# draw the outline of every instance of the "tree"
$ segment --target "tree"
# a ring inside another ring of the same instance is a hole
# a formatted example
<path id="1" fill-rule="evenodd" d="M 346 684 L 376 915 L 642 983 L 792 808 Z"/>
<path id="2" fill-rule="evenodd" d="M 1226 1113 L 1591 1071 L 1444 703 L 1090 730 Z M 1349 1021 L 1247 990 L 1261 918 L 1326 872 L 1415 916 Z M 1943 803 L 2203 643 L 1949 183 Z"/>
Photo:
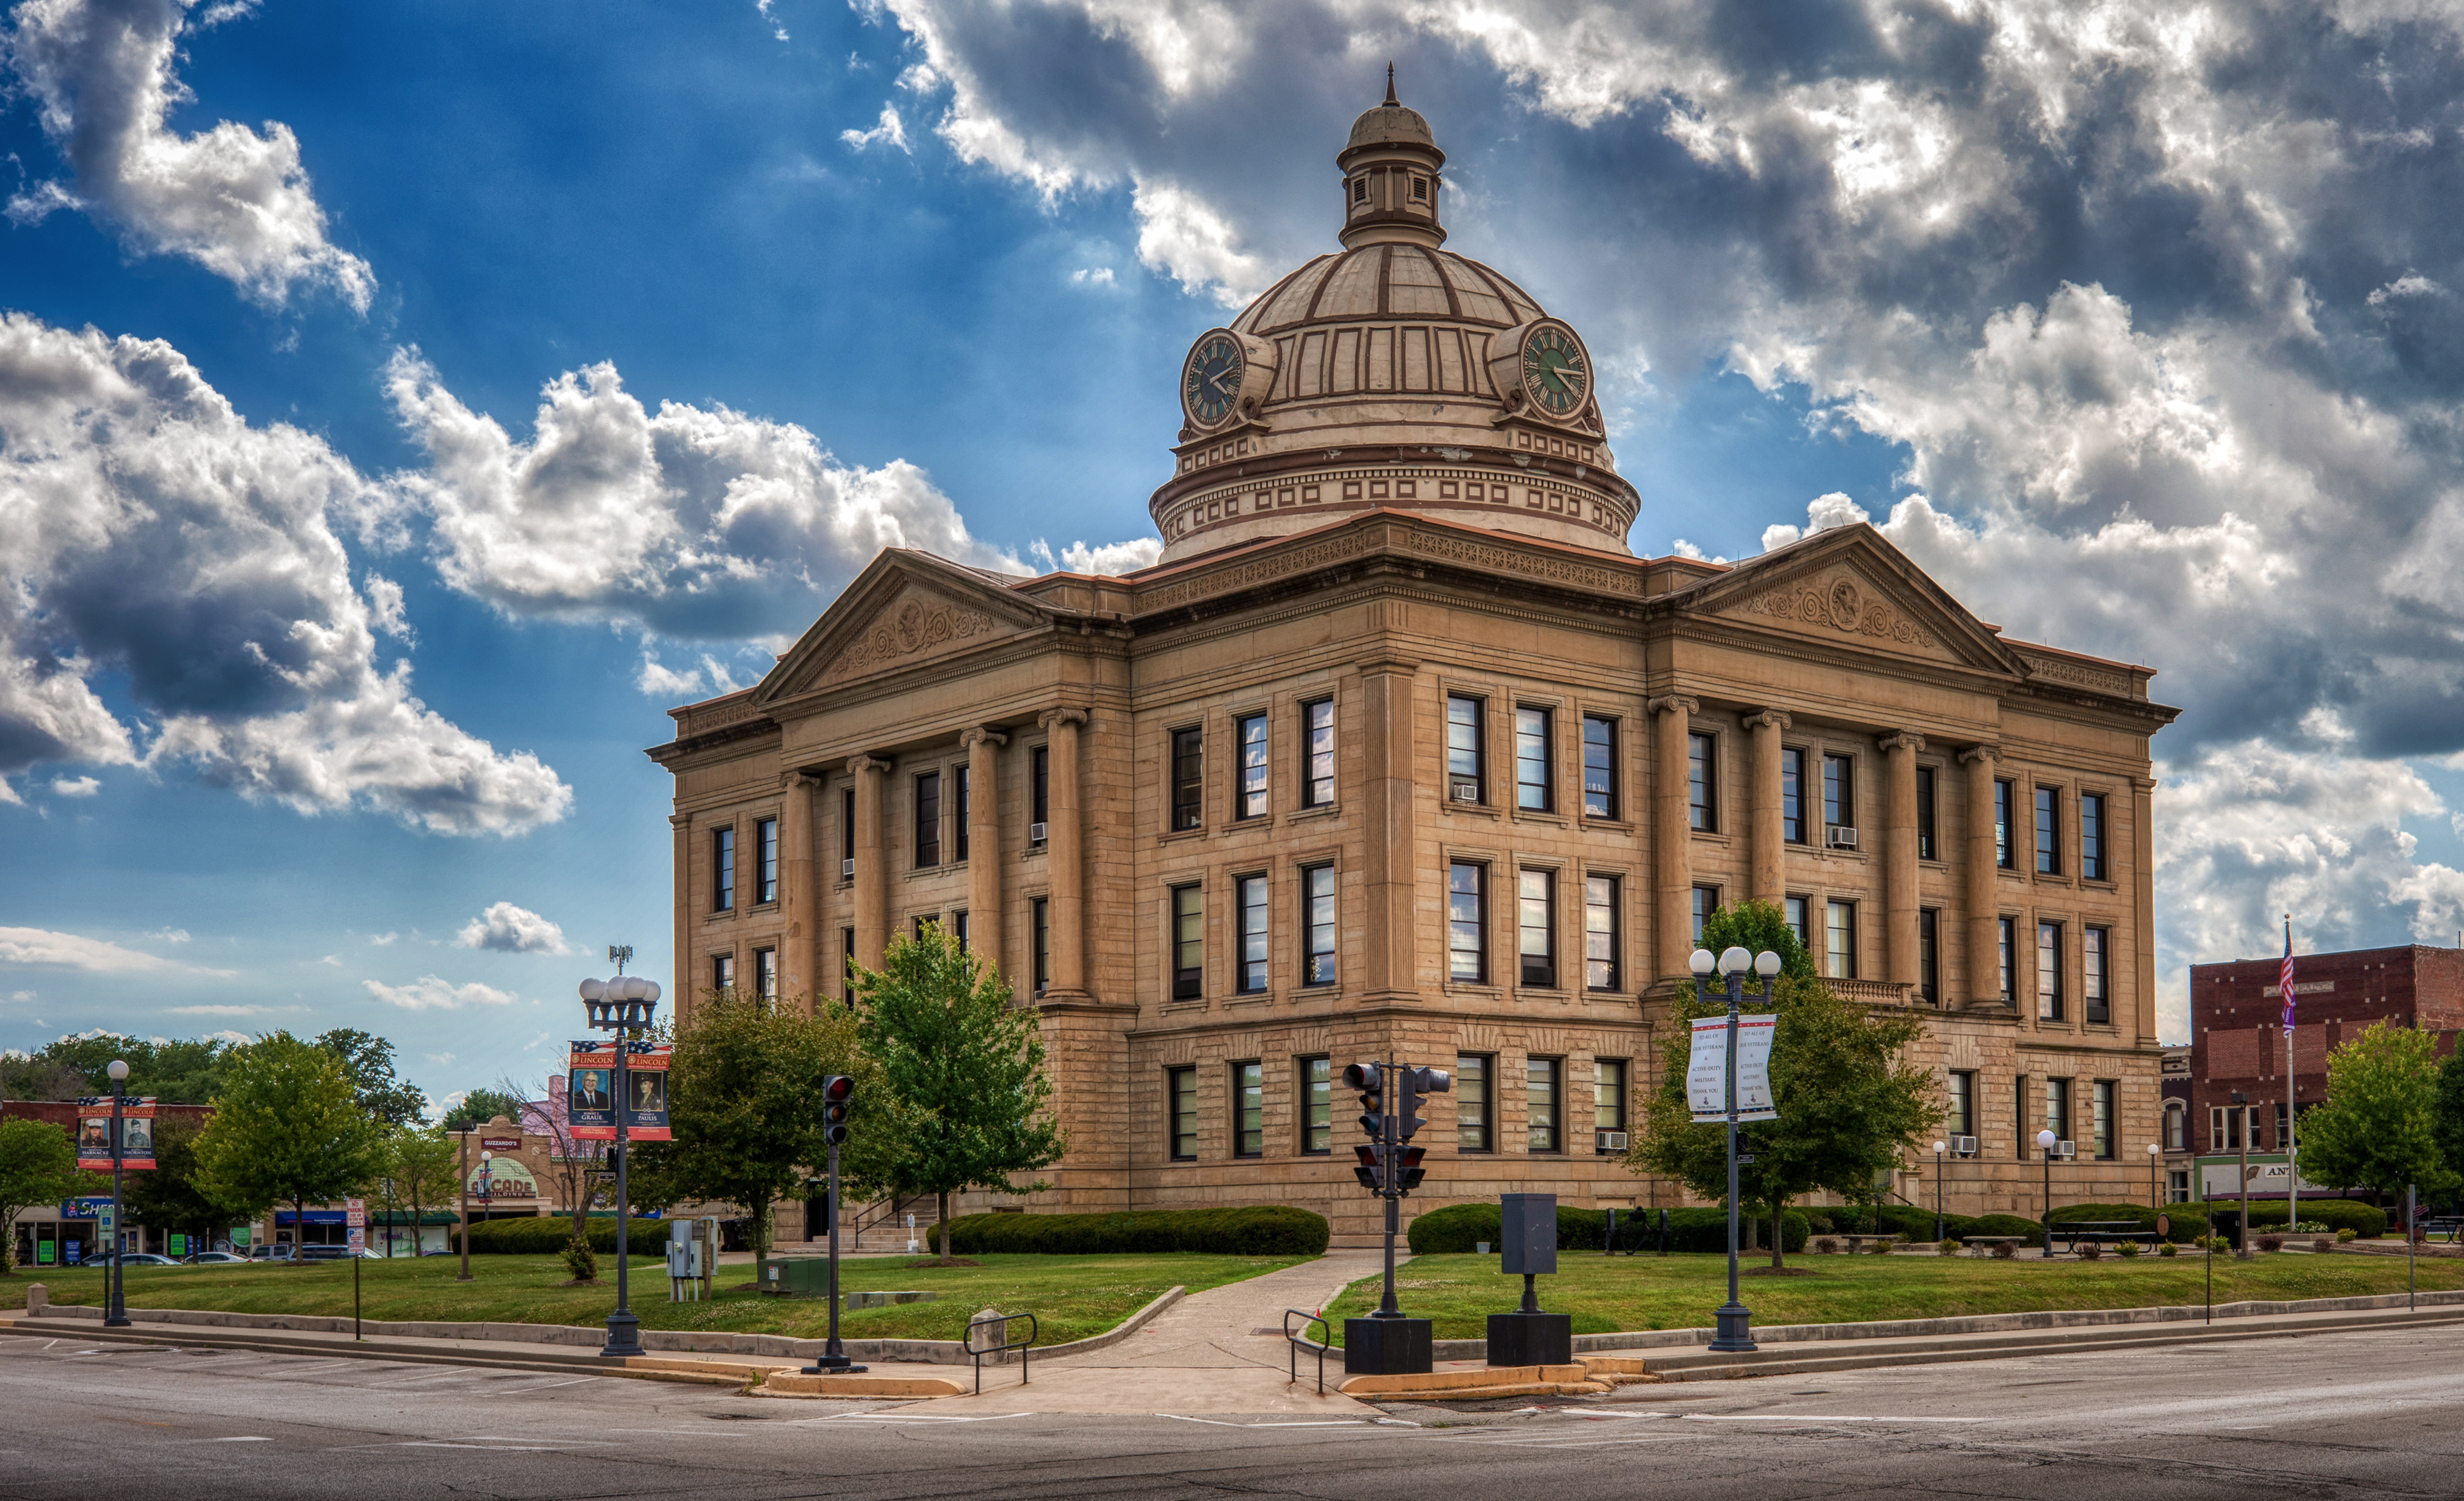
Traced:
<path id="1" fill-rule="evenodd" d="M 306 1205 L 348 1196 L 376 1179 L 380 1165 L 384 1128 L 362 1109 L 351 1078 L 335 1051 L 277 1031 L 232 1049 L 226 1061 L 223 1092 L 214 1102 L 217 1111 L 198 1142 L 201 1184 L 207 1193 L 240 1213 L 253 1215 L 277 1203 L 290 1203 L 303 1227 Z"/>
<path id="2" fill-rule="evenodd" d="M 1706 921 L 1702 945 L 1716 952 L 1730 946 L 1780 953 L 1784 964 L 1771 1000 L 1749 1006 L 1778 1015 L 1769 1071 L 1779 1120 L 1741 1125 L 1738 1149 L 1756 1159 L 1739 1167 L 1739 1199 L 1765 1206 L 1772 1218 L 1771 1265 L 1783 1266 L 1779 1222 L 1790 1201 L 1827 1189 L 1851 1199 L 1872 1196 L 1875 1175 L 1895 1165 L 1909 1143 L 1940 1122 L 1944 1114 L 1928 1074 L 1900 1055 L 1925 1033 L 1923 1021 L 1841 999 L 1819 981 L 1779 910 L 1765 902 L 1722 909 Z M 1678 988 L 1659 1085 L 1642 1110 L 1643 1133 L 1627 1159 L 1628 1167 L 1676 1179 L 1698 1197 L 1724 1202 L 1727 1194 L 1726 1124 L 1692 1121 L 1685 1087 L 1692 1018 L 1726 1014 L 1725 987 L 1705 983 L 1699 998 L 1691 982 Z"/>
<path id="3" fill-rule="evenodd" d="M 203 1238 L 209 1247 L 216 1229 L 229 1225 L 235 1216 L 231 1208 L 209 1191 L 201 1180 L 198 1145 L 204 1127 L 191 1116 L 169 1116 L 157 1119 L 154 1129 L 155 1169 L 126 1173 L 123 1193 L 131 1222 Z"/>
<path id="4" fill-rule="evenodd" d="M 407 1125 L 390 1129 L 382 1146 L 379 1178 L 390 1211 L 407 1207 L 410 1216 L 412 1254 L 418 1255 L 427 1205 L 450 1199 L 456 1182 L 459 1164 L 459 1143 L 440 1127 Z"/>
<path id="5" fill-rule="evenodd" d="M 935 925 L 928 925 L 919 939 L 892 938 L 880 972 L 856 971 L 864 1045 L 881 1063 L 891 1088 L 912 1118 L 891 1175 L 899 1188 L 935 1194 L 941 1225 L 950 1224 L 950 1195 L 976 1187 L 1011 1195 L 1033 1192 L 1045 1185 L 1016 1186 L 1011 1176 L 1043 1168 L 1062 1159 L 1067 1141 L 1048 1110 L 1051 1092 L 1035 1011 L 1011 1005 L 1012 987 L 990 964 L 961 949 Z M 942 1262 L 953 1260 L 947 1230 L 940 1237 Z"/>
<path id="6" fill-rule="evenodd" d="M 2457 1053 L 2452 1053 L 2440 1064 L 2432 1104 L 2432 1134 L 2442 1163 L 2453 1171 L 2464 1175 L 2464 1064 L 2457 1061 Z M 2300 1127 L 2306 1137 L 2310 1115 L 2303 1114 Z"/>
<path id="7" fill-rule="evenodd" d="M 14 1274 L 14 1224 L 22 1210 L 38 1205 L 56 1204 L 78 1194 L 82 1188 L 76 1152 L 65 1130 L 49 1122 L 22 1118 L 0 1120 L 0 1274 Z"/>
<path id="8" fill-rule="evenodd" d="M 2327 1101 L 2300 1116 L 2298 1147 L 2301 1174 L 2318 1181 L 2399 1196 L 2408 1182 L 2443 1194 L 2460 1181 L 2439 1151 L 2437 1107 L 2443 1074 L 2435 1056 L 2435 1037 L 2430 1032 L 2378 1023 L 2329 1054 Z"/>
<path id="9" fill-rule="evenodd" d="M 422 1118 L 428 1111 L 425 1093 L 396 1077 L 394 1067 L 395 1047 L 389 1041 L 356 1028 L 335 1028 L 315 1038 L 315 1045 L 333 1052 L 341 1062 L 362 1109 L 373 1118 L 389 1126 L 407 1125 Z"/>
<path id="10" fill-rule="evenodd" d="M 22 1099 L 63 1099 L 108 1093 L 106 1066 L 116 1058 L 131 1066 L 124 1092 L 132 1097 L 153 1096 L 165 1103 L 203 1104 L 211 1098 L 218 1086 L 221 1064 L 231 1048 L 222 1040 L 156 1041 L 107 1033 L 62 1038 L 26 1058 L 0 1063 L 0 1094 Z"/>
<path id="11" fill-rule="evenodd" d="M 516 1094 L 485 1087 L 470 1091 L 447 1112 L 443 1118 L 443 1129 L 450 1134 L 475 1128 L 498 1116 L 517 1122 L 520 1121 L 523 1101 Z"/>
<path id="12" fill-rule="evenodd" d="M 561 1188 L 570 1210 L 570 1243 L 586 1245 L 586 1218 L 595 1197 L 595 1180 L 611 1177 L 612 1141 L 576 1139 L 567 1111 L 555 1109 L 552 1098 L 545 1103 L 523 1102 L 514 1116 L 527 1132 L 550 1137 L 552 1172 Z M 525 1099 L 528 1088 L 509 1075 L 499 1079 L 498 1093 L 510 1098 Z M 649 1201 L 639 1201 L 635 1207 L 652 1207 Z"/>

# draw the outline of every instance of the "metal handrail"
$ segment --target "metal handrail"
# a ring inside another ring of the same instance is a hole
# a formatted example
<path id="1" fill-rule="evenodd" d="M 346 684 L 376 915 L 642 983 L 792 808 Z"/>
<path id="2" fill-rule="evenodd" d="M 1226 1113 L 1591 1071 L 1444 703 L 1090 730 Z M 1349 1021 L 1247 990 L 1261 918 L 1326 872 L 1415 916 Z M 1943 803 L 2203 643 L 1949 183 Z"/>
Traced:
<path id="1" fill-rule="evenodd" d="M 1283 1333 L 1287 1344 L 1287 1369 L 1291 1383 L 1297 1382 L 1297 1356 L 1303 1348 L 1313 1351 L 1317 1358 L 1317 1391 L 1322 1397 L 1325 1393 L 1324 1379 L 1325 1358 L 1331 1348 L 1331 1324 L 1317 1313 L 1288 1308 L 1284 1314 Z M 1324 1341 L 1311 1342 L 1306 1336 L 1306 1330 L 1312 1323 L 1326 1331 Z M 1305 1319 L 1301 1335 L 1294 1335 L 1288 1321 L 1296 1315 Z"/>
<path id="2" fill-rule="evenodd" d="M 1022 1313 L 995 1315 L 974 1320 L 968 1325 L 964 1343 L 974 1358 L 976 1396 L 981 1393 L 982 1361 L 985 1357 L 1004 1355 L 1014 1350 L 1021 1353 L 1022 1385 L 1027 1384 L 1029 1356 L 1028 1351 L 1040 1335 L 1040 1323 L 1033 1313 Z M 979 1349 L 975 1346 L 973 1336 L 976 1328 L 997 1323 L 1004 1326 L 1002 1336 L 1005 1342 L 999 1347 Z M 1030 1326 L 1027 1338 L 1022 1342 L 1008 1342 L 1007 1323 L 1020 1317 L 1027 1320 Z"/>

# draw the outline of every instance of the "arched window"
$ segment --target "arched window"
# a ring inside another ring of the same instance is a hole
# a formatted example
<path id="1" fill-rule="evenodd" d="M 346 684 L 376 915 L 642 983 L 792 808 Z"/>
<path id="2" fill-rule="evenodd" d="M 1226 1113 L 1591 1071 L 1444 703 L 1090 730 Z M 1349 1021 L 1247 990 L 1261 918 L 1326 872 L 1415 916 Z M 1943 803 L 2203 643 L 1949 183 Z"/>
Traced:
<path id="1" fill-rule="evenodd" d="M 2168 1102 L 2165 1107 L 2164 1144 L 2167 1151 L 2185 1151 L 2185 1110 L 2179 1102 Z"/>

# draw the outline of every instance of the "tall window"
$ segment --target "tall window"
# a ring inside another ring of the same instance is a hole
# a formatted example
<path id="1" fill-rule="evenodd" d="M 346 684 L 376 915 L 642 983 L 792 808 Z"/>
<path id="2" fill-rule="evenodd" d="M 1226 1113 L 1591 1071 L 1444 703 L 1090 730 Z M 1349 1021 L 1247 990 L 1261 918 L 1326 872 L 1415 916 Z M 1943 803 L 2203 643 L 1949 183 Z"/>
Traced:
<path id="1" fill-rule="evenodd" d="M 1823 806 L 1825 826 L 1855 827 L 1857 821 L 1854 789 L 1854 762 L 1851 756 L 1840 754 L 1826 754 L 1823 758 Z"/>
<path id="2" fill-rule="evenodd" d="M 1587 714 L 1582 719 L 1584 812 L 1587 817 L 1613 819 L 1617 817 L 1616 763 L 1616 720 Z"/>
<path id="3" fill-rule="evenodd" d="M 2015 919 L 2007 916 L 1998 919 L 1997 933 L 1998 965 L 1998 993 L 2004 1004 L 2013 1004 L 2015 998 L 2014 950 L 2015 944 Z"/>
<path id="4" fill-rule="evenodd" d="M 2063 1019 L 2062 971 L 2060 951 L 2062 929 L 2059 923 L 2039 922 L 2036 931 L 2036 960 L 2037 1017 L 2041 1020 L 2058 1021 Z"/>
<path id="5" fill-rule="evenodd" d="M 1563 1060 L 1554 1058 L 1527 1058 L 1527 1150 L 1531 1153 L 1556 1153 L 1564 1150 L 1561 1124 Z"/>
<path id="6" fill-rule="evenodd" d="M 1915 787 L 1918 855 L 1921 860 L 1937 860 L 1941 858 L 1937 833 L 1936 804 L 1936 771 L 1932 766 L 1921 765 L 1915 768 Z"/>
<path id="7" fill-rule="evenodd" d="M 1335 802 L 1334 702 L 1331 699 L 1320 699 L 1302 705 L 1305 739 L 1304 806 L 1326 806 Z"/>
<path id="8" fill-rule="evenodd" d="M 1038 896 L 1030 901 L 1031 972 L 1034 994 L 1041 996 L 1047 991 L 1050 983 L 1049 902 L 1047 897 Z"/>
<path id="9" fill-rule="evenodd" d="M 1482 721 L 1484 705 L 1482 699 L 1451 694 L 1446 702 L 1446 739 L 1449 797 L 1456 801 L 1477 803 L 1485 801 Z"/>
<path id="10" fill-rule="evenodd" d="M 757 904 L 769 904 L 779 901 L 779 821 L 774 818 L 757 820 L 755 825 L 756 838 L 756 868 Z"/>
<path id="11" fill-rule="evenodd" d="M 841 879 L 852 878 L 856 846 L 855 788 L 851 785 L 842 788 L 841 806 L 842 857 Z"/>
<path id="12" fill-rule="evenodd" d="M 955 769 L 955 797 L 954 828 L 955 857 L 959 862 L 969 861 L 970 855 L 971 785 L 969 766 L 961 765 Z"/>
<path id="13" fill-rule="evenodd" d="M 855 1000 L 856 949 L 855 930 L 850 927 L 842 929 L 841 956 L 842 1000 L 851 1006 Z"/>
<path id="14" fill-rule="evenodd" d="M 1241 717 L 1237 722 L 1240 766 L 1240 780 L 1234 814 L 1236 819 L 1244 820 L 1265 816 L 1268 811 L 1268 717 L 1263 713 Z"/>
<path id="15" fill-rule="evenodd" d="M 1267 989 L 1270 953 L 1268 927 L 1268 879 L 1263 874 L 1239 877 L 1236 882 L 1236 899 L 1240 931 L 1236 989 L 1243 993 L 1259 993 Z"/>
<path id="16" fill-rule="evenodd" d="M 1525 986 L 1552 987 L 1557 983 L 1553 938 L 1554 906 L 1553 872 L 1526 870 L 1519 872 L 1518 918 L 1519 982 Z"/>
<path id="17" fill-rule="evenodd" d="M 1692 830 L 1716 831 L 1716 736 L 1693 732 L 1688 737 L 1688 776 L 1689 824 Z"/>
<path id="18" fill-rule="evenodd" d="M 1309 1155 L 1330 1155 L 1331 1150 L 1332 1093 L 1330 1057 L 1318 1056 L 1299 1060 L 1303 1100 L 1301 1152 Z"/>
<path id="19" fill-rule="evenodd" d="M 1968 1071 L 1950 1071 L 1947 1074 L 1946 1132 L 1953 1135 L 1973 1137 L 1976 1133 L 1975 1101 L 1975 1073 Z"/>
<path id="20" fill-rule="evenodd" d="M 1598 1059 L 1595 1061 L 1595 1132 L 1623 1131 L 1627 1129 L 1627 1064 L 1625 1060 Z M 1605 1155 L 1611 1150 L 1595 1137 L 1595 1152 Z"/>
<path id="21" fill-rule="evenodd" d="M 2105 852 L 2105 816 L 2106 799 L 2104 795 L 2082 793 L 2078 801 L 2080 839 L 2080 873 L 2084 878 L 2101 881 L 2109 879 L 2108 865 Z"/>
<path id="22" fill-rule="evenodd" d="M 1484 890 L 1485 866 L 1469 862 L 1451 862 L 1448 871 L 1448 924 L 1449 980 L 1484 984 L 1487 981 Z"/>
<path id="23" fill-rule="evenodd" d="M 1619 913 L 1620 880 L 1612 875 L 1590 875 L 1585 879 L 1585 983 L 1588 989 L 1613 991 L 1621 987 L 1621 954 Z"/>
<path id="24" fill-rule="evenodd" d="M 969 916 L 967 910 L 957 910 L 953 913 L 950 923 L 950 931 L 959 952 L 963 954 L 969 951 Z"/>
<path id="25" fill-rule="evenodd" d="M 938 771 L 919 774 L 914 781 L 914 865 L 919 869 L 938 866 L 940 862 L 940 797 L 941 780 Z"/>
<path id="26" fill-rule="evenodd" d="M 1458 1096 L 1458 1151 L 1464 1153 L 1487 1153 L 1493 1150 L 1491 1100 L 1493 1055 L 1463 1054 L 1458 1057 L 1455 1080 Z"/>
<path id="27" fill-rule="evenodd" d="M 2035 838 L 2035 869 L 2037 873 L 2057 874 L 2060 871 L 2057 819 L 2058 789 L 2040 786 L 2034 789 Z"/>
<path id="28" fill-rule="evenodd" d="M 1234 1097 L 1234 1156 L 1239 1157 L 1261 1157 L 1264 1149 L 1263 1067 L 1258 1061 L 1233 1064 L 1231 1080 Z"/>
<path id="29" fill-rule="evenodd" d="M 2028 1129 L 2029 1103 L 2028 1075 L 2016 1074 L 2013 1079 L 2014 1091 L 2014 1119 L 2017 1123 L 2015 1152 L 2019 1160 L 2026 1161 L 2042 1155 L 2035 1149 L 2033 1132 Z"/>
<path id="30" fill-rule="evenodd" d="M 2051 1131 L 2058 1142 L 2073 1139 L 2071 1115 L 2070 1079 L 2047 1078 L 2044 1082 L 2044 1129 Z"/>
<path id="31" fill-rule="evenodd" d="M 2185 1132 L 2185 1109 L 2177 1103 L 2167 1103 L 2164 1114 L 2163 1145 L 2167 1152 L 2178 1152 L 2186 1150 Z"/>
<path id="32" fill-rule="evenodd" d="M 1199 828 L 1202 824 L 1202 731 L 1196 727 L 1174 730 L 1171 737 L 1171 808 L 1170 828 L 1177 831 Z"/>
<path id="33" fill-rule="evenodd" d="M 2115 1159 L 2114 1125 L 2115 1081 L 2093 1081 L 2091 1098 L 2092 1115 L 2091 1126 L 2094 1155 L 2097 1159 L 2111 1160 Z"/>
<path id="34" fill-rule="evenodd" d="M 1551 715 L 1547 709 L 1518 706 L 1514 714 L 1514 744 L 1517 806 L 1522 809 L 1547 811 L 1553 809 L 1551 767 Z"/>
<path id="35" fill-rule="evenodd" d="M 937 926 L 940 919 L 936 914 L 920 914 L 912 918 L 912 936 L 914 940 L 920 942 L 925 938 L 928 928 Z"/>
<path id="36" fill-rule="evenodd" d="M 1326 985 L 1334 983 L 1337 978 L 1335 873 L 1331 864 L 1304 868 L 1301 872 L 1305 944 L 1304 985 Z"/>
<path id="37" fill-rule="evenodd" d="M 1940 1004 L 1939 909 L 1920 909 L 1918 926 L 1919 962 L 1919 989 L 1921 997 L 1929 1003 Z"/>
<path id="38" fill-rule="evenodd" d="M 2081 982 L 2084 1020 L 2092 1024 L 2110 1024 L 2112 1020 L 2109 960 L 2110 928 L 2088 927 L 2083 930 L 2083 957 Z"/>
<path id="39" fill-rule="evenodd" d="M 736 983 L 736 962 L 733 955 L 717 955 L 713 957 L 713 984 L 715 989 L 724 991 L 733 989 Z"/>
<path id="40" fill-rule="evenodd" d="M 1830 978 L 1852 979 L 1857 978 L 1857 959 L 1856 904 L 1850 901 L 1833 899 L 1826 903 L 1825 974 Z"/>
<path id="41" fill-rule="evenodd" d="M 1788 843 L 1802 844 L 1808 842 L 1805 810 L 1805 750 L 1795 747 L 1784 747 L 1781 752 L 1781 798 L 1783 840 Z"/>
<path id="42" fill-rule="evenodd" d="M 2211 1108 L 2211 1151 L 2216 1152 L 2236 1151 L 2241 1149 L 2241 1132 L 2246 1107 L 2224 1106 Z"/>
<path id="43" fill-rule="evenodd" d="M 1995 843 L 1995 864 L 1999 869 L 2015 869 L 2015 853 L 2013 842 L 2013 784 L 2006 780 L 1996 780 L 1993 788 L 1993 824 Z"/>
<path id="44" fill-rule="evenodd" d="M 1784 919 L 1801 948 L 1811 955 L 1813 948 L 1811 939 L 1810 917 L 1811 898 L 1798 894 L 1790 894 L 1783 897 Z"/>
<path id="45" fill-rule="evenodd" d="M 714 829 L 712 845 L 714 886 L 713 910 L 718 912 L 734 911 L 736 903 L 736 831 L 732 827 Z"/>
<path id="46" fill-rule="evenodd" d="M 1696 886 L 1690 890 L 1692 939 L 1699 944 L 1702 940 L 1706 924 L 1719 908 L 1719 888 L 1712 886 Z"/>
<path id="47" fill-rule="evenodd" d="M 1198 1131 L 1197 1071 L 1193 1065 L 1167 1069 L 1167 1092 L 1169 1114 L 1169 1152 L 1173 1160 L 1195 1160 L 1198 1154 Z"/>
<path id="48" fill-rule="evenodd" d="M 1170 888 L 1173 955 L 1173 995 L 1176 1000 L 1197 999 L 1202 994 L 1203 914 L 1201 887 L 1194 884 Z"/>
<path id="49" fill-rule="evenodd" d="M 1045 744 L 1030 748 L 1030 821 L 1034 837 L 1029 842 L 1040 845 L 1045 842 L 1043 830 L 1048 829 L 1049 797 L 1049 747 Z"/>
<path id="50" fill-rule="evenodd" d="M 775 1000 L 779 993 L 778 955 L 776 948 L 763 948 L 753 951 L 753 963 L 755 993 L 765 999 Z"/>

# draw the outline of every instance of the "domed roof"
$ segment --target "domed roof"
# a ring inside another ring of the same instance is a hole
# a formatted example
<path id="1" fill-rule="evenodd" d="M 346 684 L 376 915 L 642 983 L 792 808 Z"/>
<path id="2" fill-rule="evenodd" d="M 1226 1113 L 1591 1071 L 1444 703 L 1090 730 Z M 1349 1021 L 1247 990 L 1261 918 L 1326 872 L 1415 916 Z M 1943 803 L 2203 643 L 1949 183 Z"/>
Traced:
<path id="1" fill-rule="evenodd" d="M 1313 258 L 1260 297 L 1231 323 L 1234 330 L 1270 339 L 1305 324 L 1348 322 L 1375 319 L 1431 320 L 1506 329 L 1545 316 L 1544 310 L 1514 282 L 1484 264 L 1443 250 L 1400 243 L 1374 243 Z"/>
<path id="2" fill-rule="evenodd" d="M 1346 150 L 1381 145 L 1408 144 L 1435 148 L 1434 135 L 1424 117 L 1412 108 L 1391 102 L 1366 111 L 1355 121 L 1349 137 Z"/>

